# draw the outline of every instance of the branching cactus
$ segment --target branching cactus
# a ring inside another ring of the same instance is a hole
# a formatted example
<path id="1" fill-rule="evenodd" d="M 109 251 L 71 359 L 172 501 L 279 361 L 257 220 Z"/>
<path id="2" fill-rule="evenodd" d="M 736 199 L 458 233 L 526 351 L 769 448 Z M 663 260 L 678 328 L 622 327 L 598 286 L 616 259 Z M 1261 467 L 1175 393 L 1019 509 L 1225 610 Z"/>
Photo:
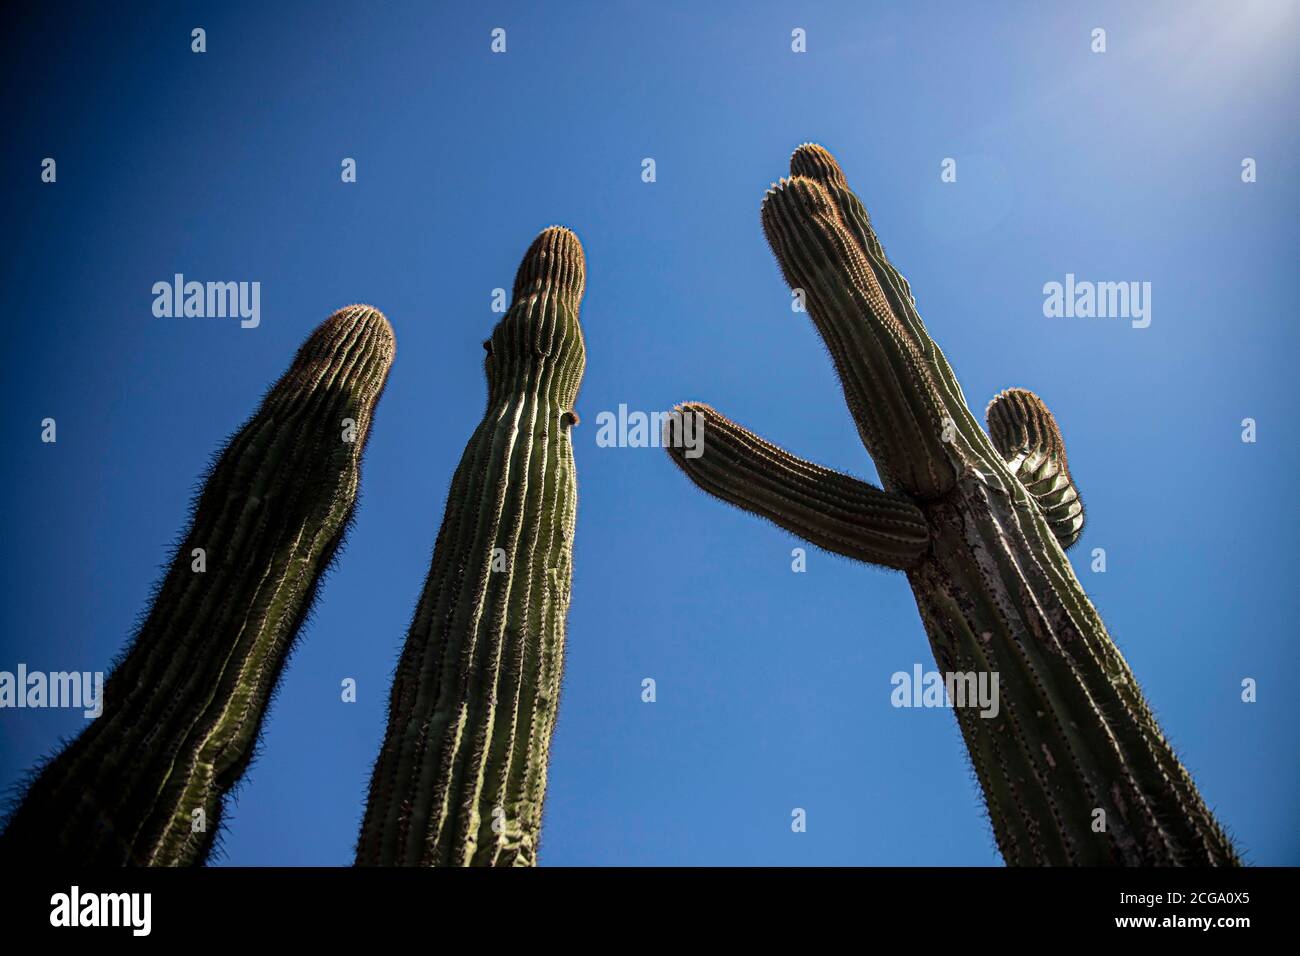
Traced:
<path id="1" fill-rule="evenodd" d="M 790 286 L 804 292 L 809 313 L 831 353 L 848 407 L 885 486 L 881 489 L 811 464 L 756 437 L 706 405 L 687 403 L 678 410 L 703 417 L 703 454 L 692 457 L 669 445 L 671 457 L 698 486 L 721 499 L 765 517 L 825 549 L 907 573 L 938 667 L 947 675 L 998 674 L 997 715 L 954 699 L 954 709 L 982 789 L 997 844 L 1008 864 L 1227 865 L 1239 858 L 1154 720 L 1135 679 L 1082 588 L 1063 550 L 1080 535 L 1084 516 L 1055 420 L 1038 397 L 1019 388 L 1000 394 L 988 408 L 989 438 L 974 419 L 947 361 L 924 327 L 906 281 L 888 261 L 865 212 L 832 156 L 818 145 L 804 145 L 791 158 L 791 176 L 769 190 L 762 207 L 762 227 Z"/>
<path id="2" fill-rule="evenodd" d="M 454 474 L 428 577 L 416 609 L 391 690 L 387 731 L 373 773 L 355 860 L 362 865 L 530 865 L 535 863 L 550 742 L 556 718 L 570 589 L 577 484 L 569 429 L 577 422 L 574 405 L 586 364 L 578 313 L 585 282 L 584 256 L 576 235 L 554 226 L 537 236 L 518 269 L 510 308 L 486 343 L 487 408 Z"/>
<path id="3" fill-rule="evenodd" d="M 313 333 L 253 416 L 217 456 L 194 507 L 192 520 L 133 642 L 106 682 L 102 715 L 38 772 L 0 837 L 0 860 L 103 865 L 184 865 L 204 862 L 214 841 L 225 793 L 237 782 L 250 761 L 266 706 L 322 577 L 349 525 L 358 491 L 360 463 L 371 420 L 394 355 L 394 333 L 382 313 L 362 305 L 338 311 Z"/>

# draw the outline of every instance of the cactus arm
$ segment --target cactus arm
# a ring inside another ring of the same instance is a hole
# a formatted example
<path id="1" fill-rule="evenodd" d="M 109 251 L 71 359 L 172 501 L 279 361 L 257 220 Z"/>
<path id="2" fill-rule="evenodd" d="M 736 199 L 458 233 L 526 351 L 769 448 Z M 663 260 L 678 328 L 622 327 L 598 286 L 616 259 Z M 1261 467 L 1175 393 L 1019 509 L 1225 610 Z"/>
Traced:
<path id="1" fill-rule="evenodd" d="M 453 479 L 429 572 L 411 624 L 392 687 L 387 729 L 373 772 L 355 857 L 359 865 L 531 865 L 536 859 L 550 741 L 555 722 L 563 660 L 577 491 L 570 430 L 586 357 L 578 315 L 584 284 L 583 252 L 575 235 L 555 226 L 540 234 L 526 253 L 517 274 L 510 308 L 485 346 L 489 397 L 485 416 L 469 440 Z"/>
<path id="2" fill-rule="evenodd" d="M 868 265 L 890 314 L 900 323 L 921 358 L 921 365 L 943 408 L 944 424 L 951 430 L 954 440 L 958 435 L 966 452 L 963 458 L 978 460 L 987 450 L 987 440 L 977 421 L 969 413 L 964 394 L 946 357 L 929 333 L 918 312 L 909 283 L 888 259 L 864 206 L 852 190 L 835 158 L 820 145 L 807 143 L 795 150 L 790 161 L 790 175 L 815 182 L 829 199 L 842 225 L 851 237 Z"/>
<path id="3" fill-rule="evenodd" d="M 816 181 L 795 176 L 770 189 L 763 203 L 761 224 L 791 288 L 804 289 L 809 312 L 830 353 L 841 381 L 846 402 L 886 487 L 923 499 L 938 498 L 953 488 L 965 462 L 958 444 L 945 440 L 945 409 L 914 335 L 894 314 L 864 254 L 827 193 Z"/>
<path id="4" fill-rule="evenodd" d="M 1025 389 L 1008 389 L 996 396 L 987 407 L 986 416 L 990 438 L 1007 466 L 1042 508 L 1046 518 L 1062 548 L 1069 549 L 1081 535 L 1085 520 L 1083 503 L 1069 470 L 1063 438 L 1054 417 L 1039 396 Z"/>
<path id="5" fill-rule="evenodd" d="M 691 458 L 681 443 L 664 443 L 672 459 L 695 484 L 707 492 L 742 509 L 761 516 L 820 548 L 865 562 L 905 571 L 916 564 L 927 549 L 929 536 L 924 514 L 910 501 L 852 477 L 815 465 L 771 444 L 702 403 L 684 403 L 675 410 L 681 414 L 698 416 L 697 430 L 702 428 L 701 454 Z"/>
<path id="6" fill-rule="evenodd" d="M 37 774 L 0 838 L 0 856 L 97 865 L 183 865 L 203 862 L 214 843 L 224 796 L 247 768 L 269 698 L 322 577 L 347 529 L 357 494 L 360 462 L 370 423 L 395 351 L 392 329 L 379 311 L 359 305 L 336 313 L 316 330 L 252 417 L 215 460 L 193 510 L 192 522 L 129 650 L 114 669 L 104 690 L 104 712 Z M 192 570 L 194 548 L 206 551 L 206 572 Z M 355 421 L 354 441 L 345 440 L 345 418 Z M 205 827 L 196 828 L 195 810 L 201 810 Z"/>

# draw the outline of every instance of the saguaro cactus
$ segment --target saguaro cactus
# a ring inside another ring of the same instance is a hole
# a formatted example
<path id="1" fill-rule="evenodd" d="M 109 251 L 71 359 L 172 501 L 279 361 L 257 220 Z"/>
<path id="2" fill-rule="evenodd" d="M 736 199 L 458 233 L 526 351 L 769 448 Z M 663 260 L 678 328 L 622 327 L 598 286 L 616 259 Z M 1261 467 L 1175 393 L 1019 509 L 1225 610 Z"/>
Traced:
<path id="1" fill-rule="evenodd" d="M 266 705 L 322 576 L 347 530 L 358 490 L 360 462 L 370 423 L 394 354 L 394 335 L 384 315 L 364 305 L 337 312 L 314 332 L 256 412 L 216 458 L 194 508 L 192 521 L 129 651 L 114 668 L 105 688 L 103 713 L 37 774 L 0 838 L 0 859 L 106 865 L 182 865 L 203 862 L 213 844 L 224 796 L 243 773 L 251 757 Z"/>
<path id="2" fill-rule="evenodd" d="M 487 408 L 454 474 L 429 573 L 409 630 L 391 691 L 387 732 L 374 768 L 356 856 L 359 865 L 530 865 L 535 862 L 551 736 L 556 718 L 570 587 L 577 487 L 569 428 L 578 421 L 573 409 L 586 361 L 578 313 L 586 276 L 582 248 L 573 232 L 553 226 L 536 237 L 518 269 L 510 308 L 486 343 Z"/>
<path id="3" fill-rule="evenodd" d="M 938 666 L 946 673 L 998 672 L 1000 693 L 998 715 L 986 719 L 975 706 L 955 708 L 1000 850 L 1009 864 L 1236 864 L 1238 856 L 1157 725 L 1131 672 L 1063 554 L 1082 531 L 1083 513 L 1055 421 L 1037 396 L 1023 390 L 1004 391 L 988 408 L 991 442 L 970 412 L 948 362 L 925 329 L 906 281 L 887 260 L 866 213 L 831 154 L 817 145 L 804 145 L 791 158 L 791 175 L 769 191 L 761 208 L 764 231 L 789 284 L 805 293 L 809 313 L 831 354 L 850 411 L 885 486 L 883 490 L 808 463 L 759 439 L 706 405 L 688 402 L 677 409 L 704 417 L 704 454 L 693 458 L 670 446 L 672 458 L 699 487 L 837 553 L 907 572 Z"/>

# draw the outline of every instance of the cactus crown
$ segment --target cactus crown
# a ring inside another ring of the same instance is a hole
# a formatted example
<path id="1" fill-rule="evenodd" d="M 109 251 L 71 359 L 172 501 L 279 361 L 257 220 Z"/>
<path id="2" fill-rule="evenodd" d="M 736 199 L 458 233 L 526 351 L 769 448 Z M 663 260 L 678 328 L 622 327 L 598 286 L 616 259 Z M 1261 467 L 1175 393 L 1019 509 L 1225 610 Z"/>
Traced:
<path id="1" fill-rule="evenodd" d="M 529 246 L 517 270 L 511 306 L 484 345 L 486 350 L 485 369 L 492 404 L 514 395 L 520 387 L 542 387 L 567 409 L 572 410 L 585 366 L 585 345 L 578 319 L 578 306 L 585 290 L 585 261 L 582 247 L 575 234 L 565 227 L 553 226 L 542 231 Z"/>
<path id="2" fill-rule="evenodd" d="M 1083 503 L 1069 471 L 1063 438 L 1053 415 L 1037 395 L 1025 389 L 1006 389 L 991 401 L 985 412 L 990 438 L 1010 471 L 1018 478 L 1041 508 L 1061 546 L 1067 549 L 1079 540 L 1084 522 Z"/>

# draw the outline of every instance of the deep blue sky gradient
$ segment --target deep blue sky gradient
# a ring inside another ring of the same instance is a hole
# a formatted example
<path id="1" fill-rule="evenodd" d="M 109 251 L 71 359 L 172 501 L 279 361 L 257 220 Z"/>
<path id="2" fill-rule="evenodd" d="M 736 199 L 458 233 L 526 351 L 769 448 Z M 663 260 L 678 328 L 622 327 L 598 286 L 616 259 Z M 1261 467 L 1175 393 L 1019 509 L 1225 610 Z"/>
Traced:
<path id="1" fill-rule="evenodd" d="M 394 322 L 399 350 L 369 446 L 356 525 L 280 686 L 255 763 L 229 815 L 220 863 L 347 864 L 384 721 L 389 681 L 430 556 L 451 474 L 483 407 L 482 342 L 496 320 L 489 303 L 538 229 L 559 221 L 577 230 L 587 251 L 587 371 L 575 436 L 580 498 L 566 676 L 550 771 L 542 864 L 999 864 L 952 714 L 890 707 L 890 674 L 933 663 L 905 578 L 810 550 L 806 574 L 791 573 L 792 536 L 697 492 L 658 450 L 597 448 L 595 415 L 623 404 L 646 412 L 700 399 L 800 455 L 875 480 L 825 353 L 806 317 L 797 314 L 759 230 L 758 203 L 799 142 L 818 140 L 838 155 L 977 412 L 1004 386 L 1038 390 L 1060 420 L 1089 515 L 1074 565 L 1202 790 L 1256 864 L 1300 863 L 1300 765 L 1290 684 L 1297 668 L 1297 354 L 1298 10 L 1296 3 L 565 3 L 48 5 L 11 16 L 4 35 L 3 270 L 6 311 L 0 399 L 8 442 L 0 475 L 0 669 L 103 669 L 121 648 L 183 523 L 196 478 L 318 322 L 346 303 L 371 302 Z M 262 324 L 152 317 L 150 286 L 178 271 L 193 279 L 261 281 Z M 1042 285 L 1065 276 L 1152 282 L 1153 323 L 1044 318 Z M 83 720 L 69 711 L 0 711 L 0 786 L 9 786 Z M 490 54 L 489 31 L 508 30 L 508 54 Z M 44 156 L 58 159 L 58 184 L 38 181 Z M 190 53 L 191 27 L 207 28 L 208 53 Z M 339 182 L 342 157 L 357 158 L 359 182 Z M 38 440 L 43 417 L 58 419 L 57 445 Z M 1258 679 L 1258 703 L 1240 702 L 1241 678 Z M 942 158 L 958 159 L 958 183 L 940 183 Z M 1089 32 L 1106 28 L 1109 52 L 1091 54 Z M 791 28 L 807 29 L 808 53 L 790 52 Z M 1258 159 L 1259 182 L 1240 182 L 1244 156 Z M 358 703 L 339 701 L 342 678 L 358 680 Z M 1108 573 L 1090 573 L 1088 554 L 1106 548 Z M 1258 443 L 1240 442 L 1243 417 L 1258 420 Z M 641 158 L 656 158 L 658 182 L 641 182 Z M 641 703 L 642 678 L 657 679 L 658 702 Z M 794 807 L 807 810 L 808 832 L 790 832 Z"/>

